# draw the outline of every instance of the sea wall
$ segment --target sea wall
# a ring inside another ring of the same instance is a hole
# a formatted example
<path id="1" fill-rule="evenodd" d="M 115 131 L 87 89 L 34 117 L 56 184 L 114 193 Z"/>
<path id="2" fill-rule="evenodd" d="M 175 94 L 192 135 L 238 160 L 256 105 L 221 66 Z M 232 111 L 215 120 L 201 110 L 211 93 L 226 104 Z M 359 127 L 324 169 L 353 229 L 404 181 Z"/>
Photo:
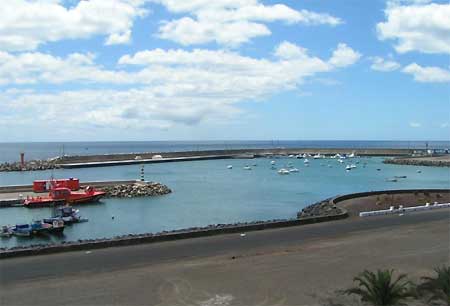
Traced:
<path id="1" fill-rule="evenodd" d="M 421 157 L 420 158 L 416 157 L 392 158 L 386 159 L 383 162 L 387 164 L 408 165 L 419 166 L 447 167 L 450 167 L 450 156 L 445 157 Z"/>
<path id="2" fill-rule="evenodd" d="M 291 148 L 287 149 L 279 148 L 273 148 L 271 149 L 246 149 L 224 150 L 189 151 L 173 152 L 142 152 L 130 153 L 112 154 L 96 155 L 64 156 L 58 160 L 58 164 L 107 161 L 134 160 L 138 156 L 143 159 L 150 159 L 155 155 L 160 155 L 165 158 L 189 157 L 200 156 L 229 155 L 242 155 L 251 154 L 257 156 L 275 154 L 285 155 L 292 154 L 301 154 L 305 153 L 310 154 L 317 153 L 331 155 L 338 153 L 345 154 L 349 154 L 353 152 L 358 155 L 369 156 L 405 156 L 413 154 L 413 150 L 405 149 L 359 149 L 337 148 L 324 149 L 312 148 Z"/>
<path id="3" fill-rule="evenodd" d="M 339 214 L 326 216 L 306 217 L 308 218 L 261 221 L 229 224 L 217 224 L 204 227 L 196 227 L 185 229 L 170 231 L 165 231 L 157 233 L 133 234 L 118 236 L 111 238 L 91 239 L 81 240 L 70 242 L 63 242 L 56 244 L 40 244 L 23 247 L 4 248 L 0 248 L 0 258 L 4 258 L 20 256 L 38 255 L 61 252 L 87 250 L 99 248 L 123 246 L 176 240 L 194 238 L 234 233 L 242 233 L 251 231 L 296 226 L 342 219 L 347 218 L 347 213 L 344 211 Z"/>
<path id="4" fill-rule="evenodd" d="M 315 154 L 319 153 L 323 155 L 346 154 L 354 153 L 360 156 L 408 156 L 412 154 L 414 150 L 406 149 L 367 149 L 363 148 L 359 149 L 339 148 L 320 149 L 318 148 L 273 148 L 269 149 L 252 149 L 218 150 L 192 151 L 166 152 L 142 152 L 113 154 L 93 155 L 65 156 L 46 160 L 38 160 L 26 161 L 24 167 L 18 162 L 0 164 L 0 172 L 15 171 L 31 171 L 46 170 L 64 167 L 71 164 L 110 162 L 117 161 L 139 163 L 139 159 L 146 160 L 151 160 L 154 155 L 160 155 L 164 158 L 160 160 L 153 160 L 156 162 L 181 161 L 176 158 L 202 158 L 209 159 L 246 157 L 258 157 L 270 155 L 311 154 Z M 101 165 L 91 165 L 95 167 Z"/>
<path id="5" fill-rule="evenodd" d="M 340 202 L 351 199 L 364 197 L 378 195 L 383 195 L 390 194 L 388 195 L 403 194 L 409 194 L 428 193 L 426 192 L 433 193 L 450 193 L 450 189 L 403 189 L 397 190 L 389 190 L 373 191 L 356 193 L 336 196 L 329 201 L 336 206 Z"/>

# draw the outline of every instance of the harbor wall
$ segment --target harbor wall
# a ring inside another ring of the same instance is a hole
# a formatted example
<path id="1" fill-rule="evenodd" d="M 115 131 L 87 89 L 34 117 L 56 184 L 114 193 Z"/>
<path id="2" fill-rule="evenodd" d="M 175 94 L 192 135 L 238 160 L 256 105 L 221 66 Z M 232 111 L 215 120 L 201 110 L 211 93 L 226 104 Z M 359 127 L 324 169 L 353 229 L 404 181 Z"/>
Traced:
<path id="1" fill-rule="evenodd" d="M 236 155 L 245 154 L 263 155 L 276 154 L 288 155 L 289 154 L 301 154 L 305 153 L 313 154 L 317 153 L 330 155 L 338 153 L 343 154 L 350 154 L 353 152 L 358 155 L 367 156 L 405 156 L 413 154 L 413 150 L 407 149 L 357 149 L 335 148 L 326 149 L 306 148 L 290 148 L 288 149 L 278 148 L 272 149 L 247 149 L 225 150 L 190 151 L 172 152 L 143 152 L 129 153 L 113 154 L 95 155 L 65 156 L 57 161 L 60 164 L 89 162 L 104 161 L 115 161 L 134 160 L 136 156 L 140 156 L 143 159 L 152 159 L 153 155 L 160 155 L 165 158 L 189 157 L 212 156 L 227 156 L 232 157 Z"/>
<path id="2" fill-rule="evenodd" d="M 378 195 L 384 195 L 388 194 L 390 195 L 401 194 L 422 193 L 426 192 L 435 193 L 450 193 L 450 189 L 396 189 L 398 190 L 392 189 L 394 190 L 388 190 L 374 191 L 355 193 L 337 196 L 331 199 L 331 202 L 336 205 L 343 201 L 351 199 L 371 196 Z"/>
<path id="3" fill-rule="evenodd" d="M 269 229 L 297 226 L 343 219 L 348 216 L 346 210 L 339 214 L 331 216 L 319 216 L 300 219 L 259 221 L 243 223 L 210 225 L 206 227 L 169 231 L 154 234 L 150 233 L 146 234 L 132 234 L 105 239 L 89 239 L 50 245 L 39 245 L 28 247 L 17 247 L 9 249 L 4 249 L 0 251 L 0 259 L 12 257 L 49 254 L 70 251 L 76 251 L 89 250 L 101 248 L 134 245 L 146 243 L 152 243 L 177 240 L 203 237 L 226 234 L 239 233 Z"/>

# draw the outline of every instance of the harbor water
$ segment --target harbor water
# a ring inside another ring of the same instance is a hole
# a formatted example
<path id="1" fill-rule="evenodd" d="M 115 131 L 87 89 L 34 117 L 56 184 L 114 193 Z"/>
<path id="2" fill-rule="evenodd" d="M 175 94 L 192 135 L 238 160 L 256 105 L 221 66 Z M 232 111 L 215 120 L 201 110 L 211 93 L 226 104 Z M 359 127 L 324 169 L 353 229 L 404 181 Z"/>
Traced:
<path id="1" fill-rule="evenodd" d="M 1 238 L 0 243 L 2 247 L 53 242 L 70 241 L 81 239 L 110 237 L 134 233 L 154 233 L 162 231 L 214 224 L 285 218 L 295 218 L 298 211 L 308 205 L 326 198 L 340 194 L 375 190 L 421 188 L 449 188 L 450 176 L 449 168 L 407 166 L 383 164 L 380 157 L 367 157 L 348 160 L 341 164 L 335 159 L 310 159 L 309 168 L 305 166 L 303 160 L 284 157 L 275 159 L 277 169 L 285 167 L 290 163 L 301 171 L 287 175 L 280 175 L 272 167 L 269 158 L 196 161 L 145 165 L 145 180 L 160 182 L 169 186 L 174 192 L 167 195 L 147 198 L 103 199 L 100 203 L 79 205 L 80 212 L 89 222 L 67 226 L 62 237 L 46 236 L 30 238 Z M 78 177 L 81 181 L 137 179 L 140 174 L 140 165 L 29 172 L 0 172 L 0 185 L 30 184 L 37 179 Z M 0 225 L 23 223 L 50 216 L 51 208 L 28 209 L 20 207 L 0 209 Z M 357 168 L 346 172 L 345 167 L 350 163 L 356 163 Z M 407 176 L 394 182 L 388 181 L 396 176 Z M 250 166 L 252 170 L 243 170 L 246 165 Z M 228 169 L 227 165 L 232 165 L 234 169 Z"/>

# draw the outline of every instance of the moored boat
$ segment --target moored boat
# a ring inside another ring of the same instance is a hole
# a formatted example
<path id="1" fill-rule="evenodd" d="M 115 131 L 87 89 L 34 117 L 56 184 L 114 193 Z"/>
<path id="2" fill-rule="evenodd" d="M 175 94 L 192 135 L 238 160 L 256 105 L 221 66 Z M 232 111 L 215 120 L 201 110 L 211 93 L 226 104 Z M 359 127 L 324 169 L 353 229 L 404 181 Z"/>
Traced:
<path id="1" fill-rule="evenodd" d="M 59 204 L 78 204 L 90 202 L 95 202 L 99 200 L 103 197 L 106 193 L 102 191 L 97 191 L 92 187 L 87 186 L 84 191 L 78 192 L 74 192 L 66 187 L 52 187 L 48 195 L 49 196 L 28 197 L 24 200 L 24 204 L 26 207 L 30 207 L 51 206 Z"/>

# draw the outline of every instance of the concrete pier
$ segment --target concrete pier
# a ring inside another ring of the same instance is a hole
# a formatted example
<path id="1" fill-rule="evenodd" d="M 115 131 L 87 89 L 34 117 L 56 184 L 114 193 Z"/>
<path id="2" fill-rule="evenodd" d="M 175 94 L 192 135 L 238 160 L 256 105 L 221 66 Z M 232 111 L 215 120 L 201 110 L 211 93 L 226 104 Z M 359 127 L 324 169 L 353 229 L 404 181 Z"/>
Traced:
<path id="1" fill-rule="evenodd" d="M 59 168 L 78 168 L 127 165 L 149 163 L 179 162 L 186 161 L 240 158 L 249 158 L 279 155 L 317 154 L 318 153 L 322 155 L 349 154 L 354 153 L 359 156 L 410 156 L 414 150 L 404 149 L 352 149 L 338 148 L 332 149 L 296 148 L 275 148 L 273 149 L 249 149 L 227 150 L 194 151 L 174 152 L 154 152 L 132 153 L 74 156 L 66 156 L 58 160 L 56 166 Z M 156 155 L 159 155 L 163 158 L 152 158 Z"/>

